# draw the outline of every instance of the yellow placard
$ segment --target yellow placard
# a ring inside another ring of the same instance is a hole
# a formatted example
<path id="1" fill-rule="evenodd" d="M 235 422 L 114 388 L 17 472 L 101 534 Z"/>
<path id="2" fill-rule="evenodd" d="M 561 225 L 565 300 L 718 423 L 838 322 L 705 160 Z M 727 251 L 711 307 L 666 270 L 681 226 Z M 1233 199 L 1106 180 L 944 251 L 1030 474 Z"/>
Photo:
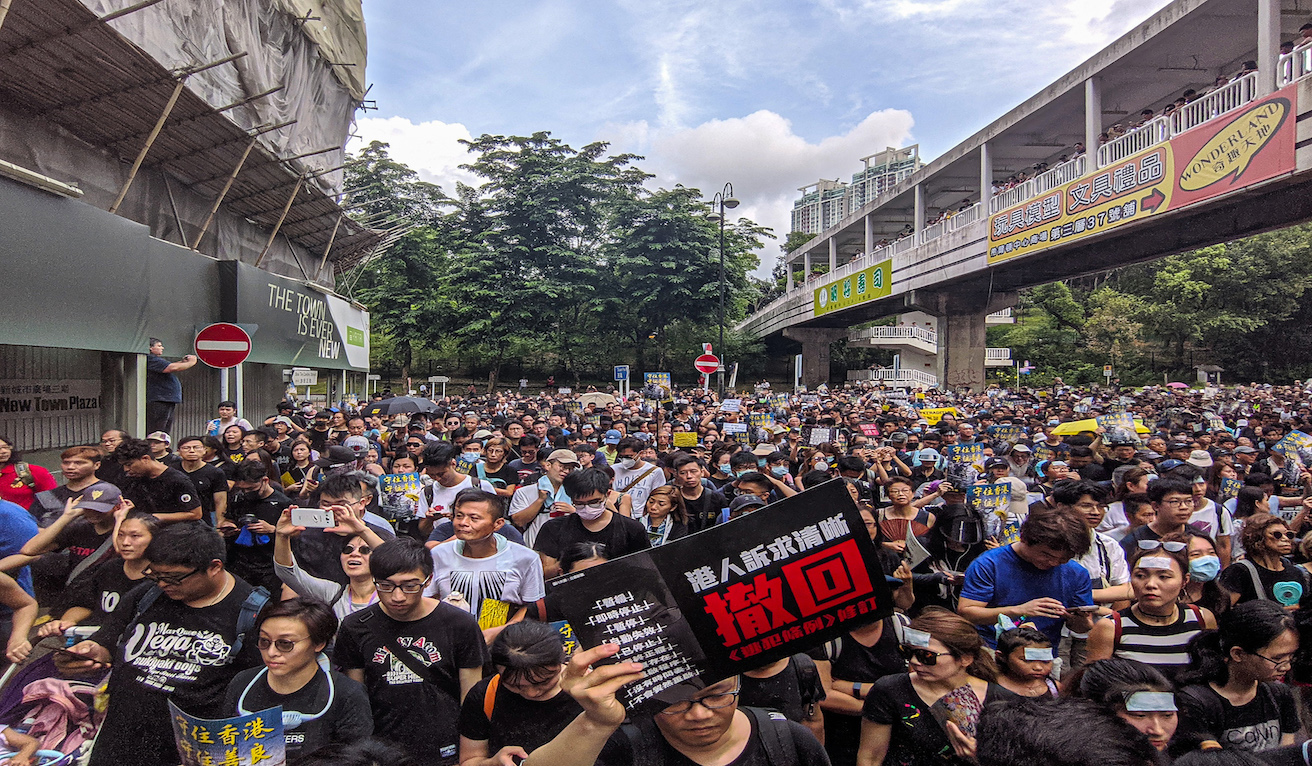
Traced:
<path id="1" fill-rule="evenodd" d="M 697 445 L 698 441 L 697 434 L 692 432 L 675 432 L 673 435 L 673 447 L 693 447 Z"/>
<path id="2" fill-rule="evenodd" d="M 891 295 L 892 289 L 892 280 L 891 276 L 892 260 L 888 259 L 882 262 L 817 288 L 813 292 L 813 310 L 816 317 L 820 316 Z"/>
<path id="3" fill-rule="evenodd" d="M 957 411 L 954 406 L 946 408 L 925 408 L 920 410 L 920 417 L 925 418 L 931 426 L 938 424 L 944 415 L 948 415 L 957 416 Z"/>

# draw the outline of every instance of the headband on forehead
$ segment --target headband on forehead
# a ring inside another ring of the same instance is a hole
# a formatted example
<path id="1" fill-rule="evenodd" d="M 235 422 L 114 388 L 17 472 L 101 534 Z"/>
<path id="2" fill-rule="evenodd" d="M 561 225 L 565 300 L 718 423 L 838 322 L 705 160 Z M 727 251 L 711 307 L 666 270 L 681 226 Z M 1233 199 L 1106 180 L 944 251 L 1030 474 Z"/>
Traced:
<path id="1" fill-rule="evenodd" d="M 1053 649 L 1050 647 L 1024 647 L 1024 654 L 1025 661 L 1054 661 Z"/>
<path id="2" fill-rule="evenodd" d="M 1144 556 L 1137 561 L 1134 566 L 1136 568 L 1169 570 L 1174 560 L 1168 557 L 1158 556 Z"/>
<path id="3" fill-rule="evenodd" d="M 903 630 L 903 643 L 908 646 L 920 648 L 928 648 L 931 637 L 929 633 L 909 628 Z"/>
<path id="4" fill-rule="evenodd" d="M 1125 706 L 1126 712 L 1173 712 L 1177 711 L 1174 695 L 1168 692 L 1160 692 L 1140 691 L 1130 694 L 1126 699 Z"/>

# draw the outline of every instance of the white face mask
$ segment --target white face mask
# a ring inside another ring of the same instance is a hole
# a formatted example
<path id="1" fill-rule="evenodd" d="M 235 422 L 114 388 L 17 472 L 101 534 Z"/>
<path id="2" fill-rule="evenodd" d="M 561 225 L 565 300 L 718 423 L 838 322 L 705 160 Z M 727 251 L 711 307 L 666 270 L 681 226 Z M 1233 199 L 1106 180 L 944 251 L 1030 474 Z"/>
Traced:
<path id="1" fill-rule="evenodd" d="M 604 501 L 598 501 L 594 503 L 575 505 L 576 513 L 582 520 L 591 521 L 598 519 L 607 510 Z"/>
<path id="2" fill-rule="evenodd" d="M 636 464 L 636 459 L 632 458 L 624 458 L 620 460 L 620 466 L 626 469 L 632 469 Z"/>

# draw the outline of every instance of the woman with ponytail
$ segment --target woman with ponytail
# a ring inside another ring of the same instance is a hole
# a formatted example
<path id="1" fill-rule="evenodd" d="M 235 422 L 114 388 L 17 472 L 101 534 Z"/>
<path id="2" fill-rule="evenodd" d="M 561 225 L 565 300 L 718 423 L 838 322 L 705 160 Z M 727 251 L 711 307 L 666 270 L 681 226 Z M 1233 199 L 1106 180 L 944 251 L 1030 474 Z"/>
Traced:
<path id="1" fill-rule="evenodd" d="M 1206 740 L 1214 740 L 1225 748 L 1261 752 L 1294 743 L 1299 724 L 1294 697 L 1289 687 L 1279 682 L 1289 670 L 1299 645 L 1294 619 L 1273 601 L 1250 601 L 1239 604 L 1220 617 L 1218 630 L 1203 631 L 1189 643 L 1190 669 L 1181 677 L 1180 704 L 1180 729 Z"/>
<path id="2" fill-rule="evenodd" d="M 879 766 L 885 763 L 909 766 L 953 764 L 964 766 L 973 760 L 975 727 L 986 704 L 1002 699 L 1015 700 L 1017 696 L 995 683 L 997 673 L 991 652 L 969 621 L 941 607 L 929 607 L 910 623 L 901 636 L 901 649 L 909 664 L 909 673 L 889 675 L 878 680 L 865 698 L 858 766 Z M 940 723 L 934 704 L 941 701 L 950 709 L 950 720 Z"/>

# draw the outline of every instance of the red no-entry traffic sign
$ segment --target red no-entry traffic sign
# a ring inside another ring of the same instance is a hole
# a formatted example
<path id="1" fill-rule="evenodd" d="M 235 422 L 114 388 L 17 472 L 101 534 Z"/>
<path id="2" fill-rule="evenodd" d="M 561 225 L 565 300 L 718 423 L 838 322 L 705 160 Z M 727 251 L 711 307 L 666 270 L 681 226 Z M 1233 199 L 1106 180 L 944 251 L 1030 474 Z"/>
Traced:
<path id="1" fill-rule="evenodd" d="M 703 354 L 695 359 L 694 364 L 697 371 L 704 374 L 711 374 L 718 370 L 720 362 L 718 358 L 712 354 Z"/>
<path id="2" fill-rule="evenodd" d="M 194 345 L 197 358 L 209 366 L 221 369 L 234 367 L 246 360 L 251 350 L 251 338 L 247 332 L 236 325 L 228 323 L 216 323 L 203 328 L 196 336 Z"/>

